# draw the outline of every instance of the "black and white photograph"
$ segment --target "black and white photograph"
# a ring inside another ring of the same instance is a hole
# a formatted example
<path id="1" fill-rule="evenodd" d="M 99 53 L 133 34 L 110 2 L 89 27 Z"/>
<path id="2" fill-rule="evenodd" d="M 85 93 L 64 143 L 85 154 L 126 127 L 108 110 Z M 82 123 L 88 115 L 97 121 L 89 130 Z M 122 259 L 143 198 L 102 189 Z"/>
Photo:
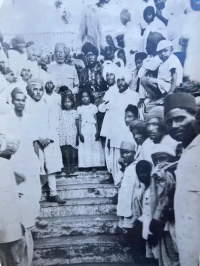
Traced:
<path id="1" fill-rule="evenodd" d="M 200 0 L 0 0 L 0 266 L 200 266 Z"/>

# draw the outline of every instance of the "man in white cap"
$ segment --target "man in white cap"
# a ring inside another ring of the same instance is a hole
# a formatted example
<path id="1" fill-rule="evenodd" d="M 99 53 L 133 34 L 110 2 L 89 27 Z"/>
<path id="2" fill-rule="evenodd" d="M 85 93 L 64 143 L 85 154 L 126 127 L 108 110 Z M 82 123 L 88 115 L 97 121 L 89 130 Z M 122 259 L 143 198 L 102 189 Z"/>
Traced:
<path id="1" fill-rule="evenodd" d="M 48 104 L 43 96 L 44 92 L 44 87 L 42 81 L 38 79 L 31 79 L 27 85 L 27 90 L 30 97 L 27 108 L 27 112 L 30 113 L 34 125 L 33 129 L 35 129 L 38 137 L 37 144 L 35 148 L 39 157 L 40 161 L 41 170 L 40 175 L 47 178 L 50 190 L 50 195 L 47 199 L 52 202 L 56 202 L 60 204 L 64 204 L 65 200 L 60 199 L 57 193 L 56 184 L 56 180 L 55 173 L 61 171 L 62 166 L 62 158 L 59 144 L 59 140 L 58 135 L 57 126 L 55 122 L 55 117 L 54 110 L 52 110 L 51 105 Z"/>
<path id="2" fill-rule="evenodd" d="M 158 77 L 156 78 L 146 77 L 148 78 L 142 78 L 142 84 L 147 91 L 151 94 L 153 91 L 153 93 L 157 93 L 160 98 L 166 95 L 166 94 L 173 93 L 176 87 L 180 85 L 182 83 L 183 75 L 183 71 L 182 66 L 179 60 L 173 53 L 173 45 L 171 41 L 165 40 L 163 40 L 158 43 L 157 50 L 159 56 L 162 62 L 158 69 Z"/>
<path id="3" fill-rule="evenodd" d="M 200 249 L 199 245 L 200 241 L 200 207 L 199 209 L 200 201 L 200 166 L 199 162 L 200 154 L 200 138 L 198 125 L 195 117 L 196 113 L 196 107 L 195 98 L 188 93 L 181 92 L 168 95 L 165 99 L 164 106 L 165 120 L 171 137 L 178 141 L 182 142 L 184 150 L 180 158 L 176 172 L 176 189 L 174 201 L 174 205 L 176 225 L 176 235 L 180 261 L 180 266 L 199 265 L 199 259 Z"/>

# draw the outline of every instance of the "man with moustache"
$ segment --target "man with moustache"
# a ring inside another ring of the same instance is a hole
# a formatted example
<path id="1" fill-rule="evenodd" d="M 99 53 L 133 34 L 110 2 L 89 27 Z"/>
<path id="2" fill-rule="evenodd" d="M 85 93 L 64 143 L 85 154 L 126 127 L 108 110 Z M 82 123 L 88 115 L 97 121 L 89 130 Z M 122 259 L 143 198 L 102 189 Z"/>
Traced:
<path id="1" fill-rule="evenodd" d="M 200 247 L 199 249 L 200 239 L 200 177 L 200 138 L 199 131 L 195 116 L 196 114 L 196 109 L 195 98 L 191 95 L 183 92 L 172 94 L 167 96 L 164 103 L 164 107 L 165 121 L 169 131 L 170 136 L 177 141 L 182 142 L 184 150 L 179 161 L 176 173 L 176 189 L 174 203 L 176 226 L 176 236 L 181 266 L 198 265 L 199 261 Z"/>

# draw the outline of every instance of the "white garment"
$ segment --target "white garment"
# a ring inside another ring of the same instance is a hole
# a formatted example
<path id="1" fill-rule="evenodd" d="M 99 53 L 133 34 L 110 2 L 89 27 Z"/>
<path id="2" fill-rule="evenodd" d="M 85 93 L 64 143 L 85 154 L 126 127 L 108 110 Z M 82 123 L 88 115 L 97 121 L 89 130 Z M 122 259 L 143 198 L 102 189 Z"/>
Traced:
<path id="1" fill-rule="evenodd" d="M 55 82 L 53 78 L 54 77 L 50 77 L 52 76 L 40 67 L 36 61 L 28 61 L 28 65 L 30 69 L 33 76 L 33 78 L 37 78 L 41 79 L 44 85 L 45 87 L 45 85 L 48 81 L 52 81 L 55 85 L 54 81 Z"/>
<path id="2" fill-rule="evenodd" d="M 73 94 L 77 94 L 78 92 L 79 81 L 77 72 L 74 66 L 71 66 L 64 63 L 65 64 L 59 64 L 56 62 L 52 62 L 48 67 L 48 72 L 52 77 L 56 83 L 57 88 L 58 87 L 66 85 L 72 92 Z"/>
<path id="3" fill-rule="evenodd" d="M 200 202 L 200 166 L 199 162 L 200 154 L 200 135 L 198 135 L 183 152 L 179 161 L 177 169 L 175 173 L 176 175 L 176 189 L 174 203 L 176 225 L 176 236 L 179 253 L 180 263 L 181 266 L 198 265 L 199 259 L 200 250 L 199 246 L 200 240 L 200 210 L 199 206 Z"/>
<path id="4" fill-rule="evenodd" d="M 178 58 L 173 54 L 171 54 L 168 59 L 164 62 L 161 63 L 158 70 L 158 79 L 164 81 L 165 88 L 161 87 L 159 87 L 162 93 L 167 92 L 169 92 L 171 86 L 172 78 L 171 70 L 174 69 L 176 70 L 177 75 L 176 86 L 178 86 L 182 83 L 183 75 L 183 69 L 181 64 Z"/>
<path id="5" fill-rule="evenodd" d="M 112 115 L 110 119 L 111 122 L 112 120 L 112 127 L 110 131 L 110 133 L 111 147 L 120 148 L 121 142 L 121 130 L 123 130 L 123 128 L 126 128 L 124 117 L 125 115 L 125 110 L 129 104 L 131 104 L 135 106 L 137 106 L 139 99 L 139 95 L 137 92 L 133 91 L 128 88 L 125 92 L 121 93 L 118 93 L 118 96 L 117 96 L 114 104 L 112 110 Z M 120 133 L 120 137 L 119 135 Z"/>
<path id="6" fill-rule="evenodd" d="M 1 83 L 0 90 L 0 114 L 4 114 L 9 112 L 10 107 L 9 106 L 9 99 L 10 95 L 8 87 L 8 84 L 4 76 L 0 73 L 0 85 Z"/>
<path id="7" fill-rule="evenodd" d="M 9 62 L 9 67 L 13 72 L 15 75 L 16 77 L 17 75 L 21 70 L 24 64 L 25 66 L 27 62 L 27 55 L 25 51 L 22 55 L 19 51 L 12 49 L 10 50 L 8 50 Z"/>

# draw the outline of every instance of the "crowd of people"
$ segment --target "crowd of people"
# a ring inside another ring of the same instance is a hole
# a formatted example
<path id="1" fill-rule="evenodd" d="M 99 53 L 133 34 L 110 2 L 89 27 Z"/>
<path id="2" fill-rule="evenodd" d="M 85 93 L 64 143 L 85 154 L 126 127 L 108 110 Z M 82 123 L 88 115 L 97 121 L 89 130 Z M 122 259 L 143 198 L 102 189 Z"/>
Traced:
<path id="1" fill-rule="evenodd" d="M 41 187 L 48 183 L 49 191 L 46 200 L 63 205 L 66 201 L 58 196 L 56 185 L 56 175 L 73 174 L 77 171 L 91 171 L 106 170 L 111 174 L 114 184 L 118 188 L 117 215 L 119 219 L 118 230 L 124 237 L 120 240 L 132 246 L 138 260 L 142 265 L 177 266 L 199 266 L 200 220 L 199 204 L 200 200 L 200 166 L 199 162 L 200 150 L 198 106 L 200 97 L 195 98 L 192 94 L 181 91 L 182 83 L 198 82 L 197 66 L 192 69 L 188 65 L 192 57 L 197 63 L 196 54 L 186 52 L 191 51 L 190 40 L 182 36 L 182 23 L 190 16 L 195 17 L 197 12 L 189 10 L 181 1 L 159 0 L 141 0 L 141 11 L 134 18 L 127 8 L 123 9 L 119 16 L 125 32 L 105 36 L 105 48 L 95 46 L 94 42 L 86 37 L 79 53 L 75 53 L 64 43 L 56 43 L 53 56 L 44 56 L 42 48 L 32 42 L 27 43 L 23 35 L 16 35 L 9 45 L 3 41 L 3 33 L 0 33 L 0 161 L 1 168 L 0 199 L 0 262 L 2 266 L 19 265 L 31 265 L 33 256 L 33 241 L 30 229 L 35 225 L 45 228 L 49 224 L 39 217 Z"/>

